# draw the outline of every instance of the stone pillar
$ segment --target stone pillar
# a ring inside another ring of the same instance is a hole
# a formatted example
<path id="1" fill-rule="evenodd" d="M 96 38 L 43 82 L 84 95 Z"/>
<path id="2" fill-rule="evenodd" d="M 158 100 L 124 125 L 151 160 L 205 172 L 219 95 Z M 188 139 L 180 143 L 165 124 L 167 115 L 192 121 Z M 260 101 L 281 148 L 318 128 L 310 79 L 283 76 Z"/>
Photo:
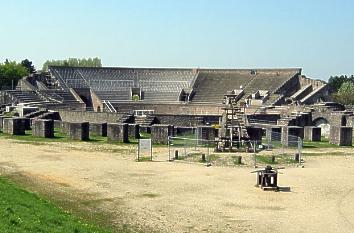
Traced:
<path id="1" fill-rule="evenodd" d="M 262 128 L 254 127 L 246 127 L 246 128 L 248 135 L 249 136 L 251 141 L 256 141 L 261 142 L 262 140 L 262 136 L 263 132 Z"/>
<path id="2" fill-rule="evenodd" d="M 81 141 L 89 140 L 89 122 L 69 122 L 67 123 L 68 127 L 68 135 L 70 139 L 75 140 L 83 140 Z"/>
<path id="3" fill-rule="evenodd" d="M 11 118 L 11 117 L 0 115 L 0 131 L 4 132 L 3 131 L 3 122 L 5 118 Z"/>
<path id="4" fill-rule="evenodd" d="M 90 123 L 90 135 L 96 135 L 98 136 L 107 137 L 107 123 Z"/>
<path id="5" fill-rule="evenodd" d="M 107 140 L 113 142 L 121 142 L 125 143 L 129 142 L 128 131 L 128 124 L 126 123 L 122 124 L 118 123 L 111 123 L 107 124 Z"/>
<path id="6" fill-rule="evenodd" d="M 306 126 L 304 128 L 304 139 L 308 141 L 321 141 L 321 129 L 320 127 Z"/>
<path id="7" fill-rule="evenodd" d="M 168 136 L 173 136 L 174 125 L 170 125 L 156 124 L 151 127 L 151 135 L 152 143 L 159 144 L 168 144 Z"/>
<path id="8" fill-rule="evenodd" d="M 25 135 L 25 124 L 24 118 L 4 118 L 3 121 L 3 133 L 14 135 Z"/>
<path id="9" fill-rule="evenodd" d="M 281 140 L 283 145 L 288 146 L 295 146 L 295 144 L 297 144 L 299 138 L 303 139 L 304 135 L 304 130 L 302 127 L 294 126 L 284 126 L 282 129 Z"/>
<path id="10" fill-rule="evenodd" d="M 352 137 L 353 129 L 352 127 L 338 126 L 331 126 L 330 131 L 330 136 L 329 141 L 331 144 L 335 144 L 339 146 L 352 146 Z"/>
<path id="11" fill-rule="evenodd" d="M 282 129 L 280 126 L 274 126 L 276 125 L 272 126 L 271 126 L 266 129 L 266 137 L 268 141 L 281 141 L 281 137 Z"/>
<path id="12" fill-rule="evenodd" d="M 204 140 L 210 140 L 214 141 L 217 136 L 217 134 L 216 129 L 210 126 L 198 126 L 197 128 L 198 138 Z"/>
<path id="13" fill-rule="evenodd" d="M 38 120 L 33 121 L 32 128 L 32 135 L 37 137 L 52 138 L 54 137 L 54 122 L 51 120 L 40 119 Z"/>
<path id="14" fill-rule="evenodd" d="M 135 138 L 136 139 L 140 138 L 140 126 L 137 124 L 129 124 L 128 127 L 128 133 L 129 137 Z"/>

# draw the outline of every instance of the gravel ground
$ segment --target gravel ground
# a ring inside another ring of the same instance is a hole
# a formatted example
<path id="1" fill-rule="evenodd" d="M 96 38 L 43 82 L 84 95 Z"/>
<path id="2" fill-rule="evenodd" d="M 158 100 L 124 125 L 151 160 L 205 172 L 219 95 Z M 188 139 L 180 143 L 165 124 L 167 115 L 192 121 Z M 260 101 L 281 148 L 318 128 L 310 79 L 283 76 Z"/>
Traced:
<path id="1" fill-rule="evenodd" d="M 305 168 L 289 167 L 283 170 L 278 183 L 285 190 L 280 192 L 262 191 L 254 186 L 256 179 L 251 167 L 206 167 L 198 164 L 170 162 L 164 160 L 167 156 L 162 156 L 159 162 L 135 162 L 135 151 L 132 146 L 100 145 L 85 143 L 48 143 L 28 144 L 0 138 L 0 166 L 2 173 L 18 173 L 37 181 L 44 186 L 50 185 L 52 190 L 70 190 L 95 196 L 100 202 L 94 207 L 109 213 L 113 223 L 138 225 L 142 228 L 164 232 L 332 232 L 354 232 L 354 158 L 351 154 L 351 149 L 342 149 L 343 156 L 330 156 L 332 149 L 320 150 L 329 156 L 314 156 L 306 158 Z"/>

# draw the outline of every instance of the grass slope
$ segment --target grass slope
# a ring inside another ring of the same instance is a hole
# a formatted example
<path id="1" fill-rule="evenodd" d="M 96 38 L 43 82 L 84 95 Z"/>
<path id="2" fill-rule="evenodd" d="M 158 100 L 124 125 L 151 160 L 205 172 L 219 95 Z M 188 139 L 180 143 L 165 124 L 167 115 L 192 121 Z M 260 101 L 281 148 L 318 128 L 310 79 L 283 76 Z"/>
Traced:
<path id="1" fill-rule="evenodd" d="M 25 232 L 53 232 L 78 233 L 85 232 L 89 233 L 94 232 L 98 233 L 109 232 L 99 228 L 90 224 L 84 223 L 70 214 L 59 208 L 53 204 L 41 198 L 35 194 L 27 191 L 10 182 L 4 178 L 0 176 L 0 232 L 5 233 L 9 233 L 14 232 L 18 233 Z"/>

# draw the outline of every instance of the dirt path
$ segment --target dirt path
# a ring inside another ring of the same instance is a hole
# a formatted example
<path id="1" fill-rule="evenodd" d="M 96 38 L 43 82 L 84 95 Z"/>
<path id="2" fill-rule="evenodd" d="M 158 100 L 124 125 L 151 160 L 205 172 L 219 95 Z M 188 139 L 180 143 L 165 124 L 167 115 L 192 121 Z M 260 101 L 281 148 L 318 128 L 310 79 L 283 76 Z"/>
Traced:
<path id="1" fill-rule="evenodd" d="M 255 187 L 255 175 L 250 173 L 253 168 L 236 168 L 206 167 L 195 164 L 160 162 L 134 162 L 134 153 L 127 153 L 119 150 L 115 153 L 94 151 L 98 148 L 87 149 L 89 144 L 59 144 L 41 145 L 23 144 L 13 141 L 0 139 L 0 167 L 5 173 L 19 172 L 27 176 L 53 185 L 58 189 L 70 188 L 83 193 L 94 194 L 101 200 L 97 208 L 110 212 L 118 224 L 124 221 L 129 224 L 139 224 L 163 232 L 332 232 L 354 232 L 354 156 L 307 157 L 306 168 L 287 168 L 280 176 L 279 186 L 290 187 L 291 192 L 264 192 Z M 124 210 L 124 218 L 121 217 Z"/>

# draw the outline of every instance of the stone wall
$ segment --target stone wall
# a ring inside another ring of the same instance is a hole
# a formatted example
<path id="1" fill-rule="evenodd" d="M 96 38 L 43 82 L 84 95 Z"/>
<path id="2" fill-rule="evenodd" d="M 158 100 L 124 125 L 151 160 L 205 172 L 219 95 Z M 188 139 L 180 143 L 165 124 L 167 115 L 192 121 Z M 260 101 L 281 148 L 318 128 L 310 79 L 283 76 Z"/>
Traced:
<path id="1" fill-rule="evenodd" d="M 202 115 L 181 115 L 161 114 L 154 114 L 154 115 L 160 124 L 174 125 L 178 126 L 191 127 L 195 127 L 200 125 L 211 124 L 218 124 L 219 122 L 219 116 L 217 115 L 212 116 L 212 115 L 208 116 Z"/>
<path id="2" fill-rule="evenodd" d="M 223 111 L 222 109 L 223 105 L 213 104 L 207 104 L 203 105 L 199 104 L 189 104 L 187 105 L 183 103 L 176 103 L 178 104 L 170 103 L 165 103 L 153 104 L 147 103 L 134 102 L 130 103 L 119 103 L 113 104 L 115 108 L 122 112 L 127 112 L 131 110 L 154 110 L 156 114 L 161 114 L 174 115 L 172 114 L 181 115 L 221 115 Z"/>
<path id="3" fill-rule="evenodd" d="M 97 112 L 77 111 L 71 111 L 59 110 L 59 113 L 62 121 L 73 122 L 86 121 L 94 123 L 106 122 L 109 123 L 115 123 L 120 122 L 122 118 L 122 114 L 115 113 Z"/>
<path id="4" fill-rule="evenodd" d="M 176 136 L 191 135 L 195 133 L 196 132 L 196 128 L 194 127 L 185 127 L 177 126 L 174 131 L 175 135 Z"/>
<path id="5" fill-rule="evenodd" d="M 103 112 L 103 104 L 99 97 L 93 92 L 95 91 L 90 90 L 91 97 L 92 101 L 92 104 L 94 111 L 99 112 Z"/>

